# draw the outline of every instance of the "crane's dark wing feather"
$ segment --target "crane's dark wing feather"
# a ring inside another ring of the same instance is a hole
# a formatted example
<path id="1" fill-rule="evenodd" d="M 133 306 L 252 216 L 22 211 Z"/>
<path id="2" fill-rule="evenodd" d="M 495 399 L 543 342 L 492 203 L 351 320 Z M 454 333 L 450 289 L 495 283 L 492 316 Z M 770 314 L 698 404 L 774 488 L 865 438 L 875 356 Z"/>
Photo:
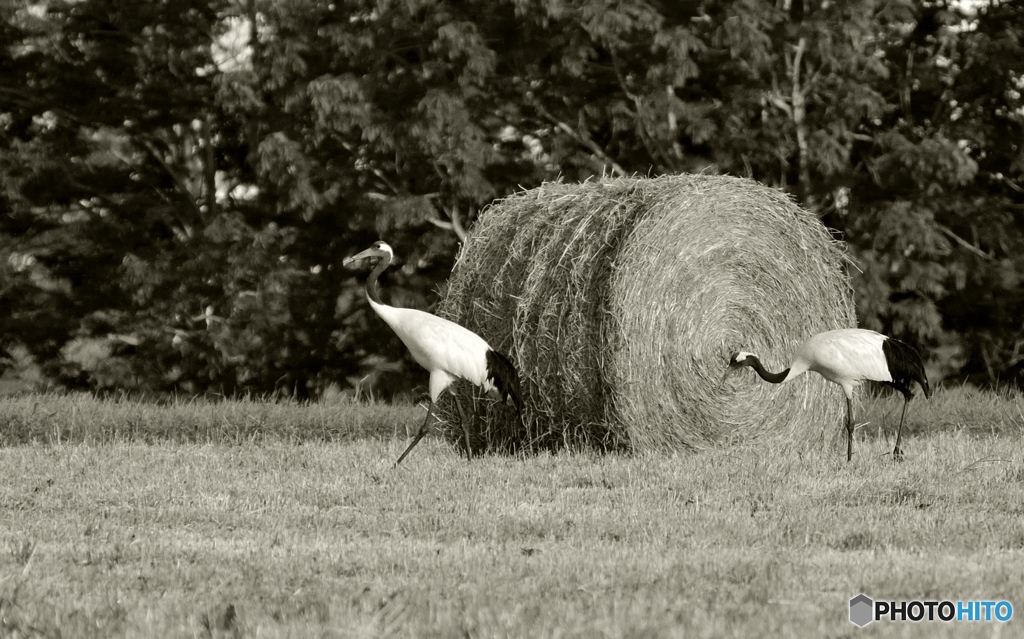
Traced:
<path id="1" fill-rule="evenodd" d="M 925 394 L 926 398 L 930 396 L 930 390 L 923 363 L 919 353 L 911 346 L 899 340 L 889 337 L 883 342 L 882 346 L 892 380 L 889 384 L 901 392 L 908 398 L 912 396 L 911 387 L 912 382 L 918 382 Z"/>
<path id="2" fill-rule="evenodd" d="M 487 376 L 498 391 L 503 401 L 510 397 L 517 412 L 521 412 L 521 395 L 518 374 L 513 364 L 506 356 L 499 352 L 492 349 L 486 353 Z"/>

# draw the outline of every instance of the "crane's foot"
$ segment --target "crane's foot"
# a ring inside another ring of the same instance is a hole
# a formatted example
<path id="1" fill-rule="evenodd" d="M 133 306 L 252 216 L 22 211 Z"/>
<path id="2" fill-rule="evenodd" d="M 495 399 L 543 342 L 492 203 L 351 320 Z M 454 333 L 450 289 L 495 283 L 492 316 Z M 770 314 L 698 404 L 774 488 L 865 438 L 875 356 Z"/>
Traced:
<path id="1" fill-rule="evenodd" d="M 904 461 L 904 455 L 902 449 L 897 445 L 893 451 L 893 461 L 899 463 Z"/>

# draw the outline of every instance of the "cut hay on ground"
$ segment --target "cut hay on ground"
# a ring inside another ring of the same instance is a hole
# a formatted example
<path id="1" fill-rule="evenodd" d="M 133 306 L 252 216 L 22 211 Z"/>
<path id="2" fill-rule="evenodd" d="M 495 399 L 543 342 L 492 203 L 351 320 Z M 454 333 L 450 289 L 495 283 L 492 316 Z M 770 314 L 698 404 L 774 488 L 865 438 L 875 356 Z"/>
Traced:
<path id="1" fill-rule="evenodd" d="M 683 450 L 768 435 L 820 441 L 824 426 L 831 431 L 846 414 L 840 389 L 811 374 L 784 385 L 768 385 L 747 369 L 719 387 L 731 351 L 757 352 L 770 370 L 782 370 L 797 343 L 819 330 L 856 326 L 850 288 L 843 270 L 844 252 L 816 217 L 800 209 L 786 194 L 749 180 L 707 174 L 646 179 L 609 179 L 581 184 L 550 183 L 493 204 L 477 220 L 450 279 L 438 313 L 479 332 L 495 348 L 510 355 L 520 371 L 525 405 L 522 425 L 509 409 L 488 404 L 485 419 L 476 421 L 476 449 L 571 448 Z M 442 412 L 454 426 L 452 405 L 444 402 Z M 457 443 L 462 431 L 456 427 L 446 432 Z"/>

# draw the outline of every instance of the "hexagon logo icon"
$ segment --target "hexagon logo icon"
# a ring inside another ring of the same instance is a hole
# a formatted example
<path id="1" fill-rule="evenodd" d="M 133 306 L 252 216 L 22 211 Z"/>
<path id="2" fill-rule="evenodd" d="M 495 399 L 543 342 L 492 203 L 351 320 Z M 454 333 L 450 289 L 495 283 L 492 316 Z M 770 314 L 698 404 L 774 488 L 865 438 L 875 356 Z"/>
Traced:
<path id="1" fill-rule="evenodd" d="M 850 607 L 849 614 L 849 618 L 851 622 L 859 627 L 865 626 L 873 621 L 873 599 L 862 593 L 850 599 L 849 603 Z"/>

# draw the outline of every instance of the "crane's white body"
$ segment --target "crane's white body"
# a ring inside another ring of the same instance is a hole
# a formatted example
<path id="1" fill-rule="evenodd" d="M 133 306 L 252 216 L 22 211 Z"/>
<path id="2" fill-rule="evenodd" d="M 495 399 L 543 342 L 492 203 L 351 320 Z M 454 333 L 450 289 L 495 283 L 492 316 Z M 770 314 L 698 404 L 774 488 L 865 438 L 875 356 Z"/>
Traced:
<path id="1" fill-rule="evenodd" d="M 866 380 L 889 382 L 893 380 L 881 346 L 888 337 L 876 332 L 865 329 L 837 329 L 816 334 L 807 340 L 798 348 L 785 381 L 792 379 L 808 371 L 816 372 L 828 380 L 842 387 L 847 397 L 852 397 L 856 387 Z"/>
<path id="2" fill-rule="evenodd" d="M 435 401 L 455 379 L 465 379 L 489 392 L 495 388 L 488 378 L 486 355 L 491 348 L 484 339 L 473 332 L 449 320 L 415 309 L 398 308 L 378 303 L 367 297 L 374 312 L 385 321 L 406 346 L 415 360 L 430 373 L 429 390 L 431 399 Z"/>

